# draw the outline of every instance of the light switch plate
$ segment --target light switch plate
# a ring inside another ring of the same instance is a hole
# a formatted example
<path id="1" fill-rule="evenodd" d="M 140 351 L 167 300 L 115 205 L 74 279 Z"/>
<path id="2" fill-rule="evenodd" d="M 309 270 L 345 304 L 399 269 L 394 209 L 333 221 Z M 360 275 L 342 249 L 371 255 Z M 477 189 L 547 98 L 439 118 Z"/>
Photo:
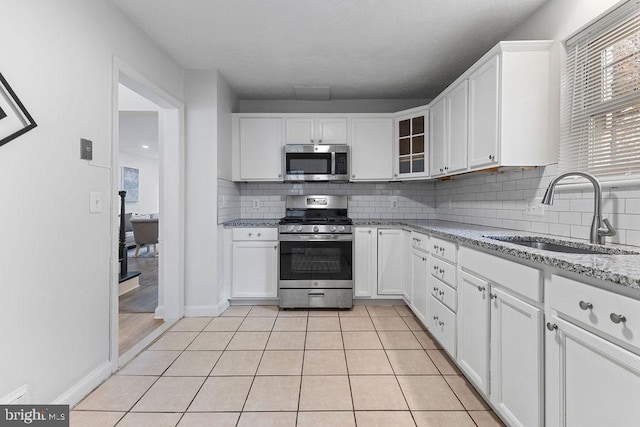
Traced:
<path id="1" fill-rule="evenodd" d="M 92 141 L 87 139 L 81 138 L 80 143 L 81 143 L 80 152 L 80 158 L 86 160 L 92 160 Z"/>
<path id="2" fill-rule="evenodd" d="M 90 213 L 101 213 L 103 208 L 102 207 L 102 193 L 100 192 L 90 192 Z"/>

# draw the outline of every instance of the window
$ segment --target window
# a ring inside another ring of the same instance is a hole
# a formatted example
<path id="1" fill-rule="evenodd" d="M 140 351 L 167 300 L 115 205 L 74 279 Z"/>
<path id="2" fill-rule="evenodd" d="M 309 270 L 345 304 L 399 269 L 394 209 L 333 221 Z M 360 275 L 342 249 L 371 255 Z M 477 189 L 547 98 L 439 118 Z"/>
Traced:
<path id="1" fill-rule="evenodd" d="M 587 171 L 599 176 L 615 176 L 628 175 L 640 178 L 640 0 L 631 0 L 576 35 L 566 42 L 567 57 L 566 70 L 563 86 L 562 125 L 559 161 L 559 171 L 578 170 Z"/>

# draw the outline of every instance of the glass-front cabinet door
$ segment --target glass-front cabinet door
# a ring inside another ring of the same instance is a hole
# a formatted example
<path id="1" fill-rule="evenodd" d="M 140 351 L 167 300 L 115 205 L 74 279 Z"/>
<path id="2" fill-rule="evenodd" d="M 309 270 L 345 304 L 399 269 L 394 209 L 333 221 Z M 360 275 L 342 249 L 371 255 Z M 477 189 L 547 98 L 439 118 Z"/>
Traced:
<path id="1" fill-rule="evenodd" d="M 427 156 L 429 151 L 428 146 L 428 111 L 421 111 L 405 116 L 401 116 L 396 119 L 396 150 L 394 170 L 394 179 L 425 177 L 429 175 L 428 164 L 429 164 Z"/>

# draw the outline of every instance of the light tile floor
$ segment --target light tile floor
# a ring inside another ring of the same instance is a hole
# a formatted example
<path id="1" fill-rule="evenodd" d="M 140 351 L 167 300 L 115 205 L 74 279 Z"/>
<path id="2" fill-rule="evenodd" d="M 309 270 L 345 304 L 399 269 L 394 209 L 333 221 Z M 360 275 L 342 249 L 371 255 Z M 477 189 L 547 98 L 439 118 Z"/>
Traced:
<path id="1" fill-rule="evenodd" d="M 503 425 L 405 306 L 356 306 L 349 311 L 319 310 L 279 310 L 274 306 L 232 306 L 218 318 L 185 318 L 78 404 L 71 413 L 71 426 L 181 426 L 365 426 L 486 427 Z"/>

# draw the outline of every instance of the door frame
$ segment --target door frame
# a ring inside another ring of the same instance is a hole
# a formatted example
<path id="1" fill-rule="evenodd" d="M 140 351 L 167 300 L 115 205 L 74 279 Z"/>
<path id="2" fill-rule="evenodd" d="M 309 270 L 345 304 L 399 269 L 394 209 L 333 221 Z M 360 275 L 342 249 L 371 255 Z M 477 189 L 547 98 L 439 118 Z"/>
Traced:
<path id="1" fill-rule="evenodd" d="M 185 143 L 184 104 L 162 89 L 119 58 L 114 57 L 113 65 L 112 86 L 111 184 L 112 188 L 111 219 L 111 240 L 112 244 L 111 259 L 110 316 L 110 357 L 112 372 L 117 371 L 119 364 L 119 326 L 118 322 L 119 300 L 118 290 L 119 266 L 118 246 L 119 224 L 118 217 L 120 201 L 118 194 L 120 188 L 119 171 L 114 169 L 119 167 L 119 85 L 123 84 L 158 106 L 160 191 L 159 198 L 162 219 L 159 224 L 159 244 L 162 251 L 158 271 L 158 306 L 154 316 L 165 320 L 164 330 L 174 321 L 184 316 L 184 290 L 185 182 Z M 133 348 L 133 353 L 139 351 L 152 341 L 160 333 L 156 332 L 146 338 Z"/>

